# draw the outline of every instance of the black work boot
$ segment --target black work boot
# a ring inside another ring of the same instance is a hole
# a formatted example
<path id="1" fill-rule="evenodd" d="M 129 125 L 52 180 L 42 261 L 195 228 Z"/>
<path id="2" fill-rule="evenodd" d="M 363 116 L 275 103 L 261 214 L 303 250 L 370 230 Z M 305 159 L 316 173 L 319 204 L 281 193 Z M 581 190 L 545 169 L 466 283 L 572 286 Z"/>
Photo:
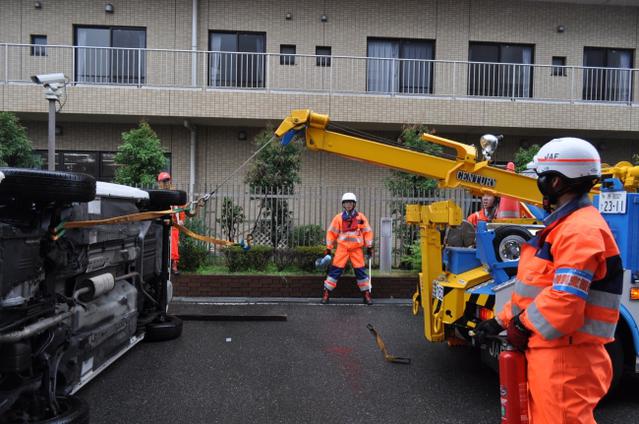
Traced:
<path id="1" fill-rule="evenodd" d="M 324 287 L 323 294 L 321 301 L 322 304 L 328 304 L 329 302 L 330 291 Z"/>
<path id="2" fill-rule="evenodd" d="M 367 290 L 362 293 L 363 295 L 363 303 L 367 305 L 372 305 L 373 303 L 373 302 L 370 291 Z"/>

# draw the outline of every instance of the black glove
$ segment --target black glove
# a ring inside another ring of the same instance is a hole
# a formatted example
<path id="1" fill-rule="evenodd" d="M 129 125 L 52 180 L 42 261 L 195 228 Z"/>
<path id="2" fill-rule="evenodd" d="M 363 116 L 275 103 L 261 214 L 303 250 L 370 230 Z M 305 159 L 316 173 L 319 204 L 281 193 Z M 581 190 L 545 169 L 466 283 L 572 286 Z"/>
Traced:
<path id="1" fill-rule="evenodd" d="M 371 246 L 372 247 L 367 247 L 366 252 L 366 256 L 370 258 L 373 256 L 373 247 Z"/>
<path id="2" fill-rule="evenodd" d="M 332 255 L 332 250 L 328 248 L 324 251 L 324 256 L 328 255 Z"/>
<path id="3" fill-rule="evenodd" d="M 475 329 L 476 338 L 479 344 L 484 344 L 489 336 L 495 336 L 502 332 L 504 329 L 494 317 L 492 319 L 481 322 Z"/>
<path id="4" fill-rule="evenodd" d="M 507 341 L 515 348 L 521 351 L 525 351 L 527 347 L 529 338 L 532 332 L 526 328 L 523 324 L 520 319 L 520 314 L 518 314 L 510 321 L 507 330 Z"/>

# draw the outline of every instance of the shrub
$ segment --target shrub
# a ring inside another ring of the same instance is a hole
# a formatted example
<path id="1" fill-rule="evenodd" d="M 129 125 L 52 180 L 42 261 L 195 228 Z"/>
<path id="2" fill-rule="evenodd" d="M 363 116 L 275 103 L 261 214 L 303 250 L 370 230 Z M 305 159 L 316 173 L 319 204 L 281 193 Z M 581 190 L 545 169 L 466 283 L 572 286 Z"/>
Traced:
<path id="1" fill-rule="evenodd" d="M 193 239 L 180 232 L 179 243 L 179 253 L 180 255 L 179 268 L 185 271 L 195 271 L 206 262 L 209 254 L 209 247 L 207 243 Z M 206 232 L 206 227 L 202 219 L 188 218 L 185 222 L 185 226 L 195 232 L 202 234 Z"/>
<path id="2" fill-rule="evenodd" d="M 224 255 L 226 264 L 230 272 L 238 272 L 252 270 L 261 271 L 265 271 L 269 263 L 273 253 L 273 249 L 268 246 L 254 246 L 247 251 L 243 250 L 241 246 L 230 246 L 223 249 L 222 251 Z"/>
<path id="3" fill-rule="evenodd" d="M 282 271 L 290 266 L 295 265 L 296 261 L 296 255 L 294 250 L 289 248 L 285 248 L 281 249 L 275 249 L 273 252 L 273 261 L 278 271 Z"/>
<path id="4" fill-rule="evenodd" d="M 323 228 L 319 225 L 302 225 L 294 228 L 292 234 L 292 243 L 291 243 L 293 247 L 300 246 L 316 246 L 324 244 L 324 238 L 325 234 Z"/>
<path id="5" fill-rule="evenodd" d="M 296 265 L 303 271 L 311 272 L 316 271 L 315 265 L 315 261 L 323 256 L 325 250 L 325 246 L 300 246 L 295 248 L 294 247 Z"/>
<path id="6" fill-rule="evenodd" d="M 415 242 L 407 246 L 406 250 L 403 256 L 400 257 L 399 265 L 399 269 L 408 270 L 414 270 L 421 271 L 422 264 L 421 249 L 421 244 L 419 238 Z"/>
<path id="7" fill-rule="evenodd" d="M 32 144 L 27 135 L 26 129 L 21 125 L 18 118 L 12 112 L 0 112 L 0 166 L 5 166 L 25 168 L 37 168 L 41 166 L 41 161 L 39 157 L 34 156 L 32 149 Z"/>

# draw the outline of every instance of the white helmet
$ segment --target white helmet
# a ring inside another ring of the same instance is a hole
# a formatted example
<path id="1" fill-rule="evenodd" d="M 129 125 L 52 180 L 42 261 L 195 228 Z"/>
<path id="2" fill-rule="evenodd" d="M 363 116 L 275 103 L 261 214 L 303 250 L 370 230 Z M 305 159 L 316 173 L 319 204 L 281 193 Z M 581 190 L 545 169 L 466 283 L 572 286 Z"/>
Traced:
<path id="1" fill-rule="evenodd" d="M 544 145 L 534 157 L 532 162 L 527 165 L 528 169 L 532 169 L 538 174 L 554 171 L 570 179 L 577 179 L 586 177 L 599 178 L 601 175 L 601 160 L 596 148 L 586 141 L 582 139 L 571 137 L 564 137 L 552 140 Z"/>
<path id="2" fill-rule="evenodd" d="M 346 194 L 345 192 L 342 196 L 341 202 L 343 203 L 346 201 L 352 201 L 356 203 L 357 201 L 357 199 L 354 193 L 348 192 Z"/>

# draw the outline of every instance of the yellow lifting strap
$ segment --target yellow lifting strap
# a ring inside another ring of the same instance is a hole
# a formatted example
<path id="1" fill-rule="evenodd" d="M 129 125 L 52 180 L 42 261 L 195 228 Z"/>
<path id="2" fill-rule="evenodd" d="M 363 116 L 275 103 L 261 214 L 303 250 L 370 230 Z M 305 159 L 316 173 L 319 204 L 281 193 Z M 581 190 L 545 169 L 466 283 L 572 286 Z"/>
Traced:
<path id="1" fill-rule="evenodd" d="M 93 220 L 79 221 L 63 222 L 55 229 L 57 233 L 62 230 L 78 228 L 85 228 L 100 225 L 112 225 L 122 223 L 141 221 L 153 219 L 172 214 L 175 211 L 169 210 L 157 211 L 143 212 L 103 219 Z"/>
<path id="2" fill-rule="evenodd" d="M 60 224 L 53 230 L 52 237 L 55 240 L 62 236 L 67 229 L 86 228 L 101 225 L 113 225 L 123 223 L 143 221 L 159 218 L 184 211 L 183 207 L 178 209 L 159 211 L 152 211 L 136 213 L 103 219 L 79 221 L 64 222 Z M 225 240 L 218 239 L 193 232 L 184 226 L 173 222 L 173 226 L 177 227 L 181 231 L 188 236 L 201 241 L 223 246 L 229 246 L 236 243 Z"/>
<path id="3" fill-rule="evenodd" d="M 379 348 L 383 352 L 384 358 L 387 362 L 403 364 L 411 364 L 411 358 L 398 357 L 390 354 L 387 351 L 385 344 L 380 336 L 371 324 L 367 324 L 367 328 L 373 335 L 376 338 L 376 342 Z"/>
<path id="4" fill-rule="evenodd" d="M 235 244 L 235 243 L 225 240 L 218 239 L 196 233 L 187 228 L 182 225 L 173 223 L 174 227 L 175 226 L 182 232 L 188 236 L 195 239 L 209 243 L 224 246 L 230 246 Z"/>

